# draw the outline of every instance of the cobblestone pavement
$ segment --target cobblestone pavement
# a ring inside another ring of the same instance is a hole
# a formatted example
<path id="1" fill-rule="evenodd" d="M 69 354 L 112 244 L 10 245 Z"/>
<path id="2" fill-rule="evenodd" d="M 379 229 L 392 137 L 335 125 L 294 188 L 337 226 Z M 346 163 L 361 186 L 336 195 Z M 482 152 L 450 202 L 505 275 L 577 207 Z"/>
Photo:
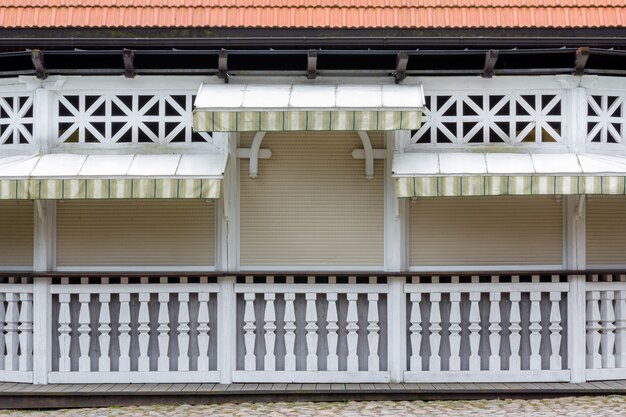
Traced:
<path id="1" fill-rule="evenodd" d="M 585 417 L 626 416 L 626 396 L 596 396 L 594 397 L 566 397 L 555 399 L 517 400 L 430 401 L 378 401 L 317 403 L 309 402 L 246 403 L 239 404 L 199 405 L 115 407 L 107 408 L 56 410 L 38 411 L 21 411 L 1 410 L 0 416 L 33 417 L 55 416 L 64 417 L 101 417 L 118 416 L 141 417 L 192 417 L 215 416 L 262 416 L 271 417 L 294 416 L 387 416 L 471 417 L 494 416 L 522 417 Z"/>

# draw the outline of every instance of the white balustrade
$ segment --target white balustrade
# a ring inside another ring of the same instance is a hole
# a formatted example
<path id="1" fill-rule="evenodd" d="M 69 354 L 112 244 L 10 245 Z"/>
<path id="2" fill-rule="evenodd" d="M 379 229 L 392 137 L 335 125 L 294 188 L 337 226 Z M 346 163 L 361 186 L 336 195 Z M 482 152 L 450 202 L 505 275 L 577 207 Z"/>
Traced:
<path id="1" fill-rule="evenodd" d="M 33 382 L 33 320 L 34 312 L 32 284 L 27 284 L 24 278 L 10 277 L 8 283 L 0 285 L 0 381 L 11 382 Z"/>

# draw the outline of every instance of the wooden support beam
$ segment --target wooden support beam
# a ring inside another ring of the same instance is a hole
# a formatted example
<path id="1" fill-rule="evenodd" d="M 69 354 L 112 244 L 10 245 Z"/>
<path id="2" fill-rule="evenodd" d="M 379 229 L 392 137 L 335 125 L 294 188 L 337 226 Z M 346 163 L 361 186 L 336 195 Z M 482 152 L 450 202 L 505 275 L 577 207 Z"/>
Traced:
<path id="1" fill-rule="evenodd" d="M 123 52 L 123 59 L 125 71 L 124 76 L 127 78 L 134 78 L 136 73 L 134 63 L 134 51 L 128 49 L 124 49 Z"/>
<path id="2" fill-rule="evenodd" d="M 481 76 L 484 78 L 492 78 L 495 66 L 498 58 L 499 52 L 496 50 L 488 50 L 486 54 L 485 59 L 483 70 Z"/>
<path id="3" fill-rule="evenodd" d="M 310 79 L 315 79 L 317 75 L 317 61 L 318 51 L 316 50 L 309 50 L 307 56 L 307 78 Z"/>
<path id="4" fill-rule="evenodd" d="M 31 56 L 32 62 L 36 71 L 37 79 L 45 79 L 47 76 L 45 64 L 44 59 L 44 55 L 42 51 L 36 49 L 31 51 Z"/>
<path id="5" fill-rule="evenodd" d="M 590 47 L 581 47 L 576 50 L 575 69 L 575 75 L 583 75 L 590 53 Z"/>
<path id="6" fill-rule="evenodd" d="M 396 70 L 394 75 L 396 84 L 400 82 L 406 78 L 406 72 L 408 64 L 409 57 L 408 52 L 402 51 L 397 54 L 396 66 Z"/>
<path id="7" fill-rule="evenodd" d="M 218 76 L 219 78 L 224 80 L 225 84 L 229 82 L 229 77 L 227 73 L 228 67 L 228 52 L 225 50 L 221 50 L 219 54 L 218 63 Z"/>

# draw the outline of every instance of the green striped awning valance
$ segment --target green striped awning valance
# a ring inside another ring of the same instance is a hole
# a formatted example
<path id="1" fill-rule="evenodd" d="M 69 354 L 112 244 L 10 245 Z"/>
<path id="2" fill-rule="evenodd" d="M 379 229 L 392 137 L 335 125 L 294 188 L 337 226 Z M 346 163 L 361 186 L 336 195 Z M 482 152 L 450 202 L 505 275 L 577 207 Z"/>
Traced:
<path id="1" fill-rule="evenodd" d="M 25 199 L 29 200 L 38 199 L 215 199 L 220 197 L 220 179 L 165 179 L 143 178 L 103 179 L 41 179 L 27 178 L 25 179 L 0 179 L 0 200 L 9 199 Z"/>
<path id="2" fill-rule="evenodd" d="M 414 130 L 419 128 L 421 123 L 421 114 L 424 107 L 424 93 L 420 85 L 370 84 L 357 85 L 353 84 L 276 84 L 269 85 L 247 84 L 221 84 L 202 84 L 196 98 L 193 123 L 195 131 L 229 132 L 272 131 L 321 131 Z"/>
<path id="3" fill-rule="evenodd" d="M 289 131 L 361 131 L 416 130 L 421 126 L 421 112 L 417 111 L 239 111 L 233 112 L 229 111 L 203 112 L 194 112 L 194 131 L 226 132 Z"/>
<path id="4" fill-rule="evenodd" d="M 528 195 L 559 195 L 582 194 L 626 194 L 626 176 L 439 176 L 435 177 L 410 177 L 396 178 L 396 196 L 401 197 L 425 197 L 468 196 Z"/>

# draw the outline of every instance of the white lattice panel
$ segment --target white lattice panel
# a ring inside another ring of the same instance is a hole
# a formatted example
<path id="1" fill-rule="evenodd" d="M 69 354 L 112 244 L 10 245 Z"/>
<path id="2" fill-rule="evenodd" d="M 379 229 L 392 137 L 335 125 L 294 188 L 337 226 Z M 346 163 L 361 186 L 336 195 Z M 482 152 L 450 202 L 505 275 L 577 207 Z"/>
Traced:
<path id="1" fill-rule="evenodd" d="M 0 98 L 0 146 L 5 145 L 24 145 L 33 143 L 33 95 L 2 95 Z"/>
<path id="2" fill-rule="evenodd" d="M 625 95 L 610 93 L 588 93 L 587 98 L 587 141 L 591 143 L 624 143 L 623 137 L 626 132 L 626 120 L 624 108 L 624 101 Z"/>
<path id="3" fill-rule="evenodd" d="M 58 112 L 58 143 L 88 143 L 113 145 L 118 144 L 174 144 L 207 143 L 212 139 L 208 133 L 194 133 L 192 127 L 193 93 L 151 94 L 127 93 L 115 93 L 91 94 L 69 93 L 57 96 Z"/>
<path id="4" fill-rule="evenodd" d="M 544 90 L 540 92 L 528 91 L 508 91 L 485 92 L 443 93 L 433 92 L 426 96 L 426 108 L 423 115 L 423 126 L 412 134 L 412 143 L 421 144 L 506 144 L 563 142 L 562 132 L 563 122 L 563 91 Z"/>

